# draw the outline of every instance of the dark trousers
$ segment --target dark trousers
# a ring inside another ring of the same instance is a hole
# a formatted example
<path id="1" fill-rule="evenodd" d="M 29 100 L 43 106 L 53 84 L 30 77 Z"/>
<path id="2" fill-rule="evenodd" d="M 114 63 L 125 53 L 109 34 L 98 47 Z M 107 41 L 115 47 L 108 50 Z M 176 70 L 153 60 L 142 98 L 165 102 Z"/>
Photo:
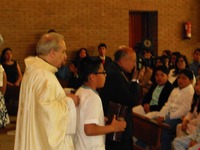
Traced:
<path id="1" fill-rule="evenodd" d="M 122 140 L 121 142 L 117 142 L 109 140 L 106 140 L 106 150 L 133 150 L 133 142 L 132 138 L 130 139 Z"/>
<path id="2" fill-rule="evenodd" d="M 161 150 L 171 150 L 171 143 L 174 138 L 176 132 L 176 128 L 177 124 L 181 123 L 181 119 L 168 119 L 164 121 L 165 123 L 169 124 L 172 128 L 171 130 L 165 129 L 162 131 L 161 144 Z"/>

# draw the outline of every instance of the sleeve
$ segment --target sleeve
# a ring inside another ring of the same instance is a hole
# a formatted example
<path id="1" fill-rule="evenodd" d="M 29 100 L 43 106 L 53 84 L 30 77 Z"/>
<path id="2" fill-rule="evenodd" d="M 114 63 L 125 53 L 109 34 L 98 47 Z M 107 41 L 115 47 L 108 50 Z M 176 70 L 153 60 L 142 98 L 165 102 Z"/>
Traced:
<path id="1" fill-rule="evenodd" d="M 172 99 L 174 91 L 175 90 L 173 90 L 170 95 L 167 102 L 165 104 L 162 108 L 158 114 L 158 116 L 162 116 L 163 117 L 167 114 L 169 113 L 171 102 L 172 104 Z"/>
<path id="2" fill-rule="evenodd" d="M 151 85 L 153 86 L 150 88 L 148 92 L 144 97 L 142 101 L 142 105 L 146 104 L 147 102 L 149 104 L 152 98 L 152 94 L 155 88 L 155 85 Z"/>
<path id="3" fill-rule="evenodd" d="M 75 134 L 76 128 L 76 116 L 77 118 L 76 113 L 76 108 L 73 101 L 70 97 L 67 97 L 67 101 L 69 112 L 69 116 L 67 124 L 67 127 L 66 134 Z"/>
<path id="4" fill-rule="evenodd" d="M 181 105 L 177 106 L 177 107 L 176 111 L 172 112 L 170 112 L 170 119 L 172 119 L 179 118 L 183 116 L 188 112 L 189 112 L 193 97 L 193 93 L 191 91 L 185 92 L 187 91 L 182 91 L 182 93 L 180 97 L 178 97 L 177 101 L 181 101 Z"/>
<path id="5" fill-rule="evenodd" d="M 36 82 L 37 86 L 36 95 L 31 95 L 34 96 L 36 100 L 35 105 L 35 119 L 34 123 L 37 127 L 37 132 L 40 132 L 41 138 L 47 138 L 49 143 L 51 147 L 54 147 L 63 142 L 67 134 L 73 133 L 73 131 L 66 131 L 71 129 L 70 125 L 69 127 L 70 122 L 69 122 L 72 116 L 70 116 L 71 106 L 72 105 L 70 101 L 66 96 L 63 89 L 58 82 L 56 78 L 57 77 L 49 76 L 44 74 L 44 76 L 40 78 L 41 79 Z M 72 123 L 71 122 L 71 126 L 76 126 Z"/>
<path id="6" fill-rule="evenodd" d="M 189 121 L 193 119 L 194 118 L 194 114 L 190 112 L 189 111 L 185 117 L 185 119 L 187 119 Z"/>
<path id="7" fill-rule="evenodd" d="M 85 119 L 84 124 L 95 124 L 100 125 L 99 118 L 100 114 L 99 116 L 99 106 L 96 102 L 98 101 L 96 99 L 98 98 L 95 96 L 91 96 L 91 95 L 87 97 L 86 96 L 87 102 L 85 104 L 84 109 L 85 107 L 84 111 L 85 109 Z"/>

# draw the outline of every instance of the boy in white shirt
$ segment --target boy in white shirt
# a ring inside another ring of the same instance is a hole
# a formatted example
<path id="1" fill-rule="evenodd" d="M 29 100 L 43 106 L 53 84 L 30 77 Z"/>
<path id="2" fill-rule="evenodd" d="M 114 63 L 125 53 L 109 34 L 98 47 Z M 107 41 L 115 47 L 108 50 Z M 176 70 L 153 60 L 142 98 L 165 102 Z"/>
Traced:
<path id="1" fill-rule="evenodd" d="M 101 88 L 104 86 L 106 75 L 106 73 L 104 69 L 100 59 L 84 58 L 81 62 L 80 64 L 79 73 L 81 79 L 83 83 L 83 85 L 77 90 L 76 95 L 78 95 L 80 99 L 80 103 L 77 112 L 77 132 L 75 138 L 75 149 L 78 150 L 105 150 L 105 134 L 113 132 L 117 132 L 124 131 L 126 126 L 126 122 L 122 121 L 118 121 L 116 120 L 116 116 L 114 116 L 111 124 L 105 126 L 104 114 L 103 112 L 102 103 L 100 98 L 96 90 L 97 88 Z"/>
<path id="2" fill-rule="evenodd" d="M 194 91 L 194 89 L 191 83 L 192 83 L 193 79 L 193 74 L 191 70 L 187 69 L 184 69 L 180 71 L 178 75 L 178 87 L 174 89 L 173 90 L 170 95 L 167 102 L 165 104 L 159 112 L 151 112 L 147 114 L 147 117 L 151 118 L 155 118 L 159 121 L 162 121 L 170 125 L 172 128 L 171 130 L 165 129 L 164 129 L 162 133 L 161 144 L 161 149 L 164 150 L 171 150 L 171 142 L 176 132 L 176 128 L 177 124 L 181 123 L 181 119 L 183 115 L 184 116 L 189 112 L 193 97 Z"/>

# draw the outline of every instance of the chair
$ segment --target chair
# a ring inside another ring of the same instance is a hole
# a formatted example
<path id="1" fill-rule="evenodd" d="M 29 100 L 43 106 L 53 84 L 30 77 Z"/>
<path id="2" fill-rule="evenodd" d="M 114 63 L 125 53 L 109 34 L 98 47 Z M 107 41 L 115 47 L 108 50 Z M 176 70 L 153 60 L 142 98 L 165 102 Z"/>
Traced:
<path id="1" fill-rule="evenodd" d="M 141 140 L 144 142 L 149 146 L 151 150 L 159 150 L 161 145 L 160 142 L 162 131 L 162 129 L 169 129 L 171 128 L 170 125 L 163 123 L 159 123 L 155 120 L 150 119 L 146 117 L 133 112 L 133 137 L 138 138 L 136 139 Z M 133 150 L 143 150 L 143 148 L 139 146 L 134 143 L 133 148 Z"/>

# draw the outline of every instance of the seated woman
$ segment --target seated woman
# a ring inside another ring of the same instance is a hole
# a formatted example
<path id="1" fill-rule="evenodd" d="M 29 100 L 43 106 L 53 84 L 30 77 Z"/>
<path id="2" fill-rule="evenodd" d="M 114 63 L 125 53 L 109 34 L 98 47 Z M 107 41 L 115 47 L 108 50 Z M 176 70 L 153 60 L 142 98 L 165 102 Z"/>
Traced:
<path id="1" fill-rule="evenodd" d="M 3 50 L 1 54 L 1 63 L 5 71 L 7 78 L 7 85 L 12 86 L 20 86 L 21 81 L 22 77 L 22 75 L 20 67 L 18 63 L 12 59 L 13 55 L 11 48 L 7 48 L 3 49 Z"/>
<path id="2" fill-rule="evenodd" d="M 187 68 L 188 69 L 189 69 L 189 65 L 187 57 L 184 55 L 180 55 L 176 58 L 175 67 L 175 68 L 170 70 L 169 76 L 168 79 L 174 86 L 174 87 L 178 87 L 178 78 L 177 78 L 180 71 Z M 193 76 L 193 80 L 192 85 L 194 86 L 196 82 L 196 79 L 194 73 Z"/>
<path id="3" fill-rule="evenodd" d="M 5 103 L 4 95 L 6 90 L 6 75 L 2 66 L 1 64 L 0 66 L 0 128 L 4 127 L 10 123 L 10 122 L 7 110 Z"/>
<path id="4" fill-rule="evenodd" d="M 193 97 L 193 104 L 192 102 L 191 108 L 190 110 L 184 118 L 181 124 L 178 124 L 176 130 L 176 135 L 177 137 L 184 136 L 189 134 L 193 134 L 196 130 L 197 124 L 197 118 L 200 113 L 200 98 L 199 100 L 200 96 L 200 77 L 198 77 L 196 83 L 194 87 L 195 91 L 195 93 Z"/>
<path id="5" fill-rule="evenodd" d="M 163 66 L 158 66 L 155 70 L 155 79 L 157 84 L 152 85 L 149 91 L 145 96 L 143 99 L 142 104 L 143 105 L 135 106 L 132 110 L 132 111 L 138 113 L 142 115 L 144 115 L 149 112 L 154 111 L 160 111 L 160 110 L 165 103 L 167 101 L 170 94 L 173 89 L 173 88 L 172 84 L 168 81 L 168 74 L 169 72 L 167 67 L 162 65 Z"/>

